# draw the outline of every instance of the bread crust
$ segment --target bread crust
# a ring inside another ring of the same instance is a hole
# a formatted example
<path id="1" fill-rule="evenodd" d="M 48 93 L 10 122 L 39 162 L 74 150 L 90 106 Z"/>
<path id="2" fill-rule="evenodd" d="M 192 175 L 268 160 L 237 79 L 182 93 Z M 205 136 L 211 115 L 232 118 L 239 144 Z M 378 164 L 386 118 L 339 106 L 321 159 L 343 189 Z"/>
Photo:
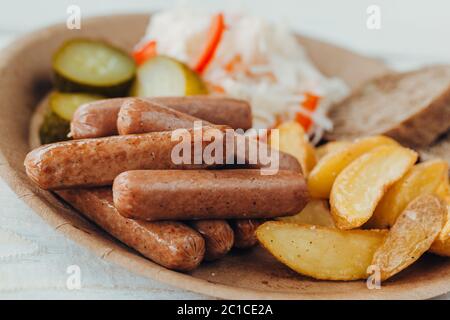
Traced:
<path id="1" fill-rule="evenodd" d="M 450 164 L 450 130 L 445 135 L 441 137 L 434 143 L 430 147 L 424 148 L 419 149 L 421 160 L 425 160 L 423 161 L 439 158 L 446 160 Z M 450 175 L 450 170 L 449 173 Z"/>
<path id="2" fill-rule="evenodd" d="M 422 147 L 427 146 L 434 142 L 440 135 L 450 129 L 450 87 L 449 89 L 423 109 L 419 112 L 413 115 L 393 128 L 384 133 L 386 135 L 394 139 L 407 146 L 413 147 Z"/>
<path id="3" fill-rule="evenodd" d="M 362 132 L 355 127 L 353 133 L 350 127 L 344 129 L 344 125 L 336 126 L 334 130 L 325 135 L 325 140 L 340 140 L 351 139 L 366 135 L 383 134 L 393 138 L 402 144 L 413 148 L 417 148 L 429 146 L 433 142 L 441 135 L 450 129 L 450 79 L 448 88 L 439 95 L 435 97 L 418 111 L 410 115 L 405 119 L 387 129 L 373 130 L 373 128 L 368 127 L 366 132 Z M 410 76 L 416 76 L 422 72 L 427 72 L 435 70 L 450 73 L 450 66 L 435 66 L 419 70 L 405 73 L 393 74 L 388 74 L 370 81 L 365 84 L 357 91 L 343 101 L 332 108 L 329 115 L 335 124 L 339 124 L 336 120 L 342 117 L 342 113 L 338 111 L 338 108 L 344 108 L 355 99 L 363 99 L 365 92 L 368 86 L 375 86 L 381 92 L 384 87 L 394 86 L 403 79 Z M 352 122 L 345 121 L 345 126 Z"/>

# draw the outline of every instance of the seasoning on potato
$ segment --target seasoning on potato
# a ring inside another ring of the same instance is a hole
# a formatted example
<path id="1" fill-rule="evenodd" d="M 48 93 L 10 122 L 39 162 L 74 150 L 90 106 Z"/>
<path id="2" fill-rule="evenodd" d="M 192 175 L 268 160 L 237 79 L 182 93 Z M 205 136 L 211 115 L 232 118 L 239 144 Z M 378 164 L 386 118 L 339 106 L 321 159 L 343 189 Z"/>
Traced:
<path id="1" fill-rule="evenodd" d="M 413 166 L 417 159 L 417 153 L 412 150 L 391 144 L 378 147 L 360 157 L 345 168 L 339 175 L 333 185 L 330 198 L 331 212 L 337 227 L 341 229 L 353 229 L 361 226 L 370 219 L 377 205 L 387 188 L 397 181 Z"/>
<path id="2" fill-rule="evenodd" d="M 421 255 L 427 251 L 435 240 L 442 228 L 446 211 L 446 207 L 438 197 L 431 195 L 425 195 L 419 197 L 412 201 L 400 215 L 381 246 L 376 251 L 374 255 L 372 264 L 377 266 L 380 272 L 381 280 L 385 280 L 400 272 L 419 259 Z"/>
<path id="3" fill-rule="evenodd" d="M 319 161 L 311 172 L 308 178 L 308 187 L 313 198 L 328 198 L 335 180 L 341 171 L 345 169 L 350 163 L 365 153 L 381 145 L 399 145 L 393 140 L 384 136 L 374 136 L 357 140 L 349 145 L 326 155 Z"/>
<path id="4" fill-rule="evenodd" d="M 318 226 L 304 225 L 274 221 L 264 223 L 258 228 L 256 234 L 259 241 L 275 258 L 297 272 L 317 279 L 328 280 L 354 280 L 367 278 L 367 269 L 371 264 L 372 258 L 374 253 L 382 243 L 386 235 L 386 231 L 364 230 L 341 230 Z"/>
<path id="5" fill-rule="evenodd" d="M 445 183 L 448 178 L 448 165 L 446 161 L 440 160 L 433 160 L 418 164 L 413 167 L 385 193 L 377 206 L 373 215 L 366 225 L 371 228 L 385 228 L 393 226 L 397 218 L 409 203 L 419 195 L 430 194 L 436 193 L 441 185 Z"/>

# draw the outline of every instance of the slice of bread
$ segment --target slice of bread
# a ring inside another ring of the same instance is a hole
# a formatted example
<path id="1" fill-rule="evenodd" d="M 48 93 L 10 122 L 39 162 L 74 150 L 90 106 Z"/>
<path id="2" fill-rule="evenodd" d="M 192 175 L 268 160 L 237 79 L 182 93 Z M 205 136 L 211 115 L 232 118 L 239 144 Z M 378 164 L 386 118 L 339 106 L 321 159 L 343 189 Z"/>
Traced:
<path id="1" fill-rule="evenodd" d="M 449 164 L 450 166 L 450 130 L 449 132 L 440 138 L 434 143 L 429 147 L 420 149 L 419 151 L 422 160 L 426 160 L 438 158 L 446 160 Z"/>
<path id="2" fill-rule="evenodd" d="M 325 135 L 327 140 L 351 139 L 363 136 L 378 134 L 385 134 L 410 147 L 421 147 L 429 145 L 450 128 L 450 66 L 433 66 L 410 72 L 404 73 L 389 74 L 368 82 L 352 95 L 333 107 L 329 113 L 334 125 L 333 131 Z"/>

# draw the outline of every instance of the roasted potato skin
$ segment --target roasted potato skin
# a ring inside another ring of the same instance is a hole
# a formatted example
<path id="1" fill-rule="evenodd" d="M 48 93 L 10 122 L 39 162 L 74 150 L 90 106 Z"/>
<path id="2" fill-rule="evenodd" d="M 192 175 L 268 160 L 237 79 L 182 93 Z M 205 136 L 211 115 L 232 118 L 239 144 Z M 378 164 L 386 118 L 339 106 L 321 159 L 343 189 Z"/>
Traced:
<path id="1" fill-rule="evenodd" d="M 331 141 L 324 144 L 316 148 L 316 155 L 318 160 L 319 160 L 329 153 L 336 152 L 343 149 L 347 147 L 352 143 L 348 141 L 340 140 L 342 141 Z"/>
<path id="2" fill-rule="evenodd" d="M 417 159 L 418 155 L 413 150 L 401 147 L 397 145 L 382 145 L 362 155 L 345 168 L 338 176 L 333 185 L 330 197 L 331 212 L 337 227 L 341 229 L 352 229 L 360 227 L 370 219 L 378 203 L 388 188 L 397 181 L 413 166 Z"/>
<path id="3" fill-rule="evenodd" d="M 397 218 L 410 202 L 420 195 L 429 194 L 437 194 L 440 187 L 448 181 L 448 162 L 441 160 L 432 160 L 415 165 L 398 181 L 393 185 L 389 189 L 383 196 L 376 208 L 372 217 L 367 223 L 367 227 L 372 228 L 388 228 L 393 226 Z"/>
<path id="4" fill-rule="evenodd" d="M 360 139 L 341 147 L 337 150 L 328 153 L 320 159 L 311 172 L 308 178 L 308 187 L 312 197 L 325 199 L 330 197 L 330 193 L 334 183 L 339 174 L 349 165 L 358 158 L 364 154 L 377 147 L 384 145 L 399 145 L 393 140 L 384 136 L 374 136 Z"/>
<path id="5" fill-rule="evenodd" d="M 289 122 L 285 122 L 276 127 L 278 130 L 278 141 L 276 141 L 276 135 L 271 135 L 270 140 L 270 145 L 274 148 L 293 156 L 298 160 L 302 168 L 303 175 L 307 177 L 317 162 L 317 158 L 314 147 L 310 144 L 306 133 L 301 125 L 296 122 L 291 121 Z"/>
<path id="6" fill-rule="evenodd" d="M 429 250 L 429 252 L 430 252 L 437 255 L 445 257 L 450 257 L 450 239 L 444 240 L 437 238 L 433 243 Z"/>
<path id="7" fill-rule="evenodd" d="M 419 259 L 421 255 L 429 249 L 437 237 L 442 228 L 446 211 L 445 206 L 438 197 L 431 195 L 425 195 L 417 198 L 410 203 L 401 214 L 389 232 L 383 243 L 374 254 L 372 264 L 378 267 L 382 281 L 386 280 L 398 273 Z"/>
<path id="8" fill-rule="evenodd" d="M 286 222 L 292 223 L 307 224 L 332 228 L 335 228 L 335 224 L 331 215 L 329 206 L 326 200 L 312 199 L 306 206 L 302 211 L 297 214 L 293 216 L 289 216 L 277 218 L 276 220 Z"/>
<path id="9" fill-rule="evenodd" d="M 441 185 L 436 192 L 437 195 L 443 200 L 447 207 L 447 213 L 445 223 L 439 235 L 439 240 L 444 241 L 450 240 L 450 187 L 448 175 L 445 182 L 446 183 L 441 184 Z"/>
<path id="10" fill-rule="evenodd" d="M 342 230 L 324 227 L 274 221 L 264 223 L 258 228 L 256 234 L 261 244 L 279 261 L 299 273 L 319 280 L 340 280 L 345 281 L 363 279 L 368 278 L 367 269 L 370 265 L 374 253 L 382 243 L 386 235 L 386 231 L 376 230 Z"/>

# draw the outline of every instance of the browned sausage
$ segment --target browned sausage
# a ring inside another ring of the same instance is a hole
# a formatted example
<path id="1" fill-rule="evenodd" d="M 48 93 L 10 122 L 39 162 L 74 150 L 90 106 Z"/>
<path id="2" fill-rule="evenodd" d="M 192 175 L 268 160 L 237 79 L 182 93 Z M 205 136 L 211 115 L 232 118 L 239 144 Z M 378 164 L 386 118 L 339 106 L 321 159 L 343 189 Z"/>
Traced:
<path id="1" fill-rule="evenodd" d="M 195 221 L 191 221 L 189 225 L 200 233 L 204 237 L 206 250 L 205 251 L 205 260 L 210 261 L 216 260 L 221 258 L 229 252 L 233 246 L 234 240 L 234 235 L 233 231 L 227 221 L 223 220 L 199 220 Z"/>
<path id="2" fill-rule="evenodd" d="M 71 127 L 69 136 L 75 139 L 79 139 L 103 137 L 115 135 L 117 134 L 117 117 L 121 104 L 127 98 L 116 98 L 112 99 L 102 100 L 88 103 L 81 105 L 74 113 L 70 126 Z"/>
<path id="3" fill-rule="evenodd" d="M 242 100 L 221 97 L 201 96 L 194 96 L 190 97 L 174 97 L 142 98 L 147 101 L 152 101 L 178 111 L 215 124 L 226 125 L 236 129 L 239 128 L 246 130 L 252 127 L 252 120 L 251 109 L 248 103 Z M 71 136 L 75 139 L 103 137 L 117 134 L 117 119 L 120 108 L 123 102 L 131 98 L 115 98 L 88 103 L 83 105 L 78 108 L 73 117 L 71 124 Z"/>
<path id="4" fill-rule="evenodd" d="M 201 121 L 200 119 L 188 115 L 163 106 L 156 103 L 134 98 L 130 98 L 124 102 L 119 113 L 117 124 L 118 129 L 120 134 L 134 134 L 161 131 L 167 131 L 182 128 L 192 128 L 195 121 Z M 288 170 L 301 173 L 301 167 L 297 159 L 290 155 L 280 151 L 272 149 L 265 144 L 259 141 L 259 148 L 265 147 L 272 151 L 278 153 L 280 170 Z M 237 146 L 238 137 L 245 138 L 246 153 L 244 160 L 248 168 L 249 153 L 249 142 L 254 138 L 233 133 L 234 139 L 234 146 Z M 269 166 L 258 163 L 252 166 L 254 168 L 260 168 Z M 202 121 L 202 125 L 213 126 L 211 123 Z"/>
<path id="5" fill-rule="evenodd" d="M 43 189 L 52 190 L 75 187 L 111 185 L 115 177 L 122 172 L 137 169 L 196 169 L 208 167 L 201 156 L 197 165 L 194 161 L 194 143 L 191 144 L 191 164 L 177 164 L 172 161 L 172 151 L 179 141 L 172 141 L 172 132 L 156 132 L 147 134 L 116 136 L 94 139 L 85 139 L 60 142 L 42 146 L 32 151 L 27 155 L 24 163 L 28 176 Z M 200 151 L 212 142 L 202 140 Z M 194 141 L 194 131 L 191 129 L 186 131 L 191 137 L 191 141 Z M 207 134 L 210 129 L 205 127 L 202 133 Z"/>
<path id="6" fill-rule="evenodd" d="M 186 113 L 194 117 L 219 125 L 226 125 L 234 129 L 241 129 L 246 130 L 252 127 L 252 114 L 250 105 L 246 101 L 238 99 L 224 97 L 204 96 L 191 96 L 189 97 L 168 97 L 148 98 L 151 100 L 181 112 Z"/>
<path id="7" fill-rule="evenodd" d="M 230 221 L 230 225 L 234 232 L 235 237 L 234 246 L 236 248 L 243 249 L 250 248 L 256 245 L 258 241 L 255 232 L 258 227 L 267 220 L 261 219 L 238 219 Z"/>
<path id="8" fill-rule="evenodd" d="M 136 98 L 130 98 L 123 103 L 118 115 L 117 124 L 118 133 L 122 135 L 165 131 L 169 131 L 182 128 L 193 128 L 195 120 L 204 125 L 211 125 L 210 123 L 191 116 L 185 113 L 179 112 L 173 109 L 168 108 L 162 105 L 157 103 Z"/>
<path id="9" fill-rule="evenodd" d="M 182 223 L 176 222 L 151 222 L 139 221 L 125 218 L 117 212 L 112 201 L 112 193 L 110 188 L 98 188 L 96 189 L 77 189 L 58 191 L 57 194 L 92 221 L 116 238 L 139 252 L 146 257 L 159 264 L 171 269 L 186 271 L 196 268 L 201 262 L 204 256 L 205 250 L 205 241 L 199 233 Z"/>
<path id="10" fill-rule="evenodd" d="M 182 128 L 192 128 L 195 121 L 202 121 L 199 119 L 163 106 L 157 103 L 136 98 L 128 99 L 123 103 L 118 116 L 117 127 L 120 134 L 132 134 L 172 130 Z M 199 220 L 191 222 L 191 226 L 196 230 L 204 237 L 206 246 L 205 259 L 209 261 L 219 259 L 226 255 L 233 245 L 234 239 L 234 235 L 232 230 L 228 223 L 224 220 Z M 210 125 L 210 123 L 203 121 L 204 124 Z"/>
<path id="11" fill-rule="evenodd" d="M 308 194 L 305 182 L 301 175 L 288 171 L 280 171 L 274 175 L 261 175 L 260 170 L 242 169 L 238 170 L 142 170 L 124 172 L 115 179 L 113 186 L 113 196 L 115 205 L 119 212 L 127 217 L 148 220 L 166 220 L 267 218 L 297 214 L 301 211 L 308 201 Z"/>

